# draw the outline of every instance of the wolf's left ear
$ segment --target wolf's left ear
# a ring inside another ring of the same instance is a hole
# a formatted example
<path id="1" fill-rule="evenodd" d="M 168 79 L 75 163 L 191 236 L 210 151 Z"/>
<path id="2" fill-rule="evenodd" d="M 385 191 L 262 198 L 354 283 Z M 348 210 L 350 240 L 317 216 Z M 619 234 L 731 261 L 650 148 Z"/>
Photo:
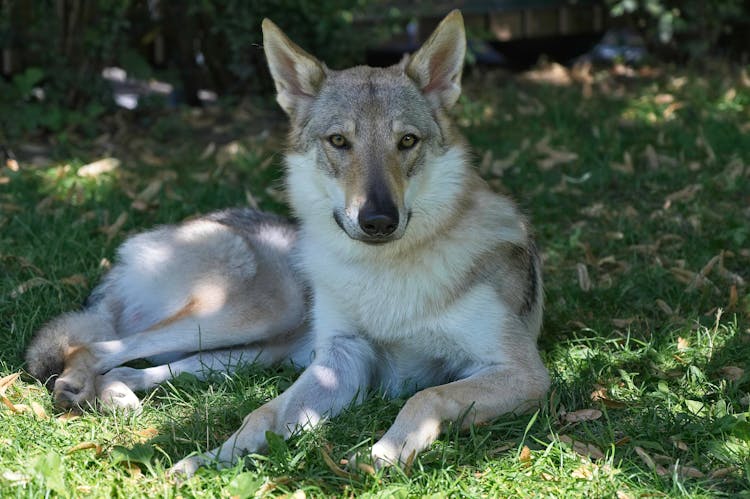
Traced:
<path id="1" fill-rule="evenodd" d="M 324 65 L 293 42 L 271 21 L 267 18 L 262 21 L 263 41 L 264 49 L 271 73 L 277 92 L 277 102 L 290 116 L 295 115 L 307 106 L 317 94 L 325 78 L 325 72 Z"/>
<path id="2" fill-rule="evenodd" d="M 414 80 L 434 107 L 450 108 L 458 100 L 461 90 L 461 77 L 466 49 L 466 41 L 463 18 L 459 10 L 452 10 L 441 22 L 426 42 L 410 59 L 405 68 L 407 76 Z"/>

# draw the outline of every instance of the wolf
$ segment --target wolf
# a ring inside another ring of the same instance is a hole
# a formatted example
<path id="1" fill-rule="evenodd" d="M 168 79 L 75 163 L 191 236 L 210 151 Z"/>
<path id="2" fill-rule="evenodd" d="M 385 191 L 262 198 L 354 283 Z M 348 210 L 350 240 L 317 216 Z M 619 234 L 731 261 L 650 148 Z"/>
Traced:
<path id="1" fill-rule="evenodd" d="M 532 410 L 544 397 L 551 382 L 536 345 L 542 323 L 543 295 L 540 260 L 528 221 L 511 199 L 492 191 L 471 166 L 469 147 L 450 122 L 449 111 L 459 97 L 466 44 L 462 15 L 454 10 L 443 20 L 420 49 L 392 67 L 333 70 L 295 44 L 268 18 L 262 22 L 264 48 L 280 105 L 290 119 L 286 165 L 286 189 L 297 227 L 275 216 L 247 210 L 230 210 L 137 235 L 120 247 L 118 262 L 95 290 L 89 308 L 55 319 L 38 334 L 27 353 L 29 371 L 39 378 L 63 371 L 53 384 L 57 405 L 72 408 L 96 401 L 104 406 L 138 409 L 137 391 L 147 389 L 181 372 L 231 371 L 242 362 L 272 363 L 289 362 L 304 369 L 290 388 L 246 416 L 240 428 L 216 449 L 178 461 L 171 471 L 190 476 L 202 465 L 231 463 L 245 454 L 264 451 L 268 430 L 284 437 L 316 427 L 376 389 L 391 397 L 410 395 L 389 430 L 370 448 L 369 456 L 376 466 L 405 464 L 437 438 L 445 421 L 461 421 L 464 426 L 487 421 L 506 413 Z M 121 365 L 136 358 L 148 358 L 157 366 L 137 370 Z"/>

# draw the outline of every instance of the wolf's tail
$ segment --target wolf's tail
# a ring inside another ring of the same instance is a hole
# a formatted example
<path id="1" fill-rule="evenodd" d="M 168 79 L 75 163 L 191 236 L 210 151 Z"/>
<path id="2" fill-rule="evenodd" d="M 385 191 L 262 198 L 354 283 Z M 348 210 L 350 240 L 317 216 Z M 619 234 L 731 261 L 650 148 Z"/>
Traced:
<path id="1" fill-rule="evenodd" d="M 41 381 L 49 388 L 53 387 L 55 378 L 64 370 L 66 357 L 73 347 L 84 346 L 94 341 L 116 338 L 112 317 L 99 306 L 95 306 L 78 312 L 67 313 L 57 317 L 42 327 L 36 334 L 26 352 L 26 359 L 27 371 L 37 379 Z"/>

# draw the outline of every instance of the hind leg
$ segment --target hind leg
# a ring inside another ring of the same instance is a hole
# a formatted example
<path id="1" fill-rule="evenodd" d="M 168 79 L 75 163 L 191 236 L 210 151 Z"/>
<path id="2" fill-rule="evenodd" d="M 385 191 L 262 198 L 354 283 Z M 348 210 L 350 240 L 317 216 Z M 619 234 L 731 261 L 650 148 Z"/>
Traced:
<path id="1" fill-rule="evenodd" d="M 270 345 L 223 349 L 198 353 L 170 363 L 143 369 L 138 369 L 127 367 L 117 367 L 99 376 L 97 397 L 105 409 L 115 409 L 138 410 L 141 404 L 133 392 L 148 390 L 183 373 L 190 373 L 202 381 L 214 373 L 234 373 L 238 367 L 252 363 L 257 363 L 263 366 L 269 366 L 276 363 L 287 361 L 298 367 L 306 367 L 312 359 L 312 343 L 305 338 L 291 342 L 278 342 Z"/>

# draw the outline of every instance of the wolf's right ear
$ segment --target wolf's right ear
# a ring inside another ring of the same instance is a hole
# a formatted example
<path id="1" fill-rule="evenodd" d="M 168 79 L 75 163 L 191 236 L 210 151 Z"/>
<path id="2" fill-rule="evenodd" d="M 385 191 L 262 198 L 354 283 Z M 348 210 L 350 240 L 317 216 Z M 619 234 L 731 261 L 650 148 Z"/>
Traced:
<path id="1" fill-rule="evenodd" d="M 461 91 L 461 77 L 466 49 L 466 39 L 463 18 L 459 10 L 453 10 L 441 22 L 429 38 L 415 54 L 406 62 L 405 69 L 406 74 L 416 83 L 433 107 L 450 108 L 459 98 Z"/>
<path id="2" fill-rule="evenodd" d="M 273 22 L 266 18 L 262 21 L 263 44 L 270 71 L 274 81 L 277 93 L 277 101 L 287 114 L 293 116 L 308 105 L 317 94 L 325 78 L 325 67 L 322 63 L 302 49 L 288 38 Z"/>

